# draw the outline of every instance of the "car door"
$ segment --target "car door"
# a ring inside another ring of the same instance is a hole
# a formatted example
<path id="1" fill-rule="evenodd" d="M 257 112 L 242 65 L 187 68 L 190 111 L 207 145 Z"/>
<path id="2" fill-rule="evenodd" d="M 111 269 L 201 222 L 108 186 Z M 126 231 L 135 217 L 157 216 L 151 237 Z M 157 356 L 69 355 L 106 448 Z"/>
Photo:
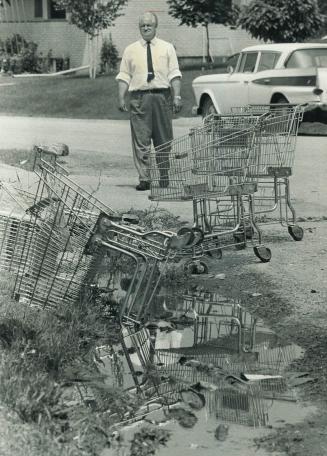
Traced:
<path id="1" fill-rule="evenodd" d="M 258 52 L 253 51 L 242 53 L 235 71 L 228 75 L 224 85 L 224 91 L 222 111 L 226 114 L 230 112 L 232 107 L 239 106 L 246 106 L 249 102 L 249 81 L 253 78 L 253 74 L 256 68 L 258 56 Z"/>
<path id="2" fill-rule="evenodd" d="M 276 72 L 275 68 L 281 54 L 280 52 L 272 51 L 262 51 L 259 56 L 256 71 L 249 80 L 248 89 L 248 100 L 249 104 L 269 104 L 270 102 L 273 89 L 272 83 L 275 72 Z"/>

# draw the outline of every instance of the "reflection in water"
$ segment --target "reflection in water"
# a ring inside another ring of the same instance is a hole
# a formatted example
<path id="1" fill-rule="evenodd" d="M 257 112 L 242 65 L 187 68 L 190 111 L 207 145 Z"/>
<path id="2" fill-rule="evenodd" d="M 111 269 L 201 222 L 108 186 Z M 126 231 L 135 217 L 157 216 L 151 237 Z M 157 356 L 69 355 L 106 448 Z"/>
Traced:
<path id="1" fill-rule="evenodd" d="M 146 327 L 140 327 L 137 331 L 127 327 L 123 329 L 123 342 L 124 354 L 121 358 L 124 365 L 119 372 L 124 372 L 124 388 L 136 384 L 136 394 L 142 394 L 149 399 L 154 394 L 164 396 L 169 403 L 181 396 L 181 392 L 187 389 L 205 399 L 205 405 L 208 415 L 221 420 L 254 427 L 265 426 L 269 419 L 269 411 L 274 401 L 296 401 L 295 393 L 287 386 L 286 368 L 292 360 L 301 355 L 299 348 L 293 345 L 282 344 L 275 333 L 264 327 L 263 322 L 255 318 L 243 308 L 240 301 L 228 299 L 216 293 L 203 292 L 199 293 L 186 293 L 182 296 L 170 296 L 164 293 L 153 304 L 152 313 L 162 317 Z M 118 384 L 122 384 L 121 373 Z M 102 358 L 106 356 L 102 351 Z"/>

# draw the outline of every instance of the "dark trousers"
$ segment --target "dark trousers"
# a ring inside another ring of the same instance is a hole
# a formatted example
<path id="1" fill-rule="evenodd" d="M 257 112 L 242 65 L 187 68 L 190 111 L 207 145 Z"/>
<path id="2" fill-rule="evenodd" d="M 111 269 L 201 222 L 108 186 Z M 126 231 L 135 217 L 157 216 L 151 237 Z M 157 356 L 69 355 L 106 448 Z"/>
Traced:
<path id="1" fill-rule="evenodd" d="M 170 90 L 168 89 L 161 92 L 146 92 L 138 91 L 130 93 L 130 115 L 133 155 L 135 166 L 138 172 L 140 181 L 150 181 L 149 162 L 149 153 L 152 141 L 154 148 L 173 140 L 172 115 L 172 100 Z M 156 155 L 156 161 L 161 176 L 164 177 L 168 175 L 169 163 L 169 153 L 170 147 L 168 143 L 167 147 L 160 148 Z"/>

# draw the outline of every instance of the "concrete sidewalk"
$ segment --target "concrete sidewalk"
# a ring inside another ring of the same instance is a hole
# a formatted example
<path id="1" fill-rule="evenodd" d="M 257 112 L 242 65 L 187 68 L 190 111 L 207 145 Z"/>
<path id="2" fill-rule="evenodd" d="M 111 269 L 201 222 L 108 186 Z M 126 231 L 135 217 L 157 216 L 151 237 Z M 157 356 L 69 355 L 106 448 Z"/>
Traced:
<path id="1" fill-rule="evenodd" d="M 105 152 L 109 154 L 115 153 L 119 148 L 119 153 L 123 155 L 130 156 L 131 152 L 131 147 L 129 122 L 124 120 L 107 120 L 52 118 L 20 117 L 12 116 L 0 116 L 0 120 L 1 142 L 0 149 L 23 148 L 27 148 L 31 147 L 36 143 L 63 142 L 67 144 L 72 151 L 77 150 L 100 152 Z M 201 124 L 200 116 L 196 118 L 180 118 L 173 121 L 175 138 L 186 133 L 190 127 Z"/>

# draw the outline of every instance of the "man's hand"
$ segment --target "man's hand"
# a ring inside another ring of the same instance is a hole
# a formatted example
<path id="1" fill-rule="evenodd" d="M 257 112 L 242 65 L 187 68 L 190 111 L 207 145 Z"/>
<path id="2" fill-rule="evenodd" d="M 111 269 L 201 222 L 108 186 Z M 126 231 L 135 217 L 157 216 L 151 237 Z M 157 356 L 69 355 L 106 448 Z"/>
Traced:
<path id="1" fill-rule="evenodd" d="M 128 109 L 124 100 L 119 100 L 119 105 L 118 107 L 121 112 L 128 112 Z"/>
<path id="2" fill-rule="evenodd" d="M 180 112 L 180 111 L 182 108 L 182 100 L 180 96 L 174 96 L 173 103 L 173 112 L 176 113 Z"/>

